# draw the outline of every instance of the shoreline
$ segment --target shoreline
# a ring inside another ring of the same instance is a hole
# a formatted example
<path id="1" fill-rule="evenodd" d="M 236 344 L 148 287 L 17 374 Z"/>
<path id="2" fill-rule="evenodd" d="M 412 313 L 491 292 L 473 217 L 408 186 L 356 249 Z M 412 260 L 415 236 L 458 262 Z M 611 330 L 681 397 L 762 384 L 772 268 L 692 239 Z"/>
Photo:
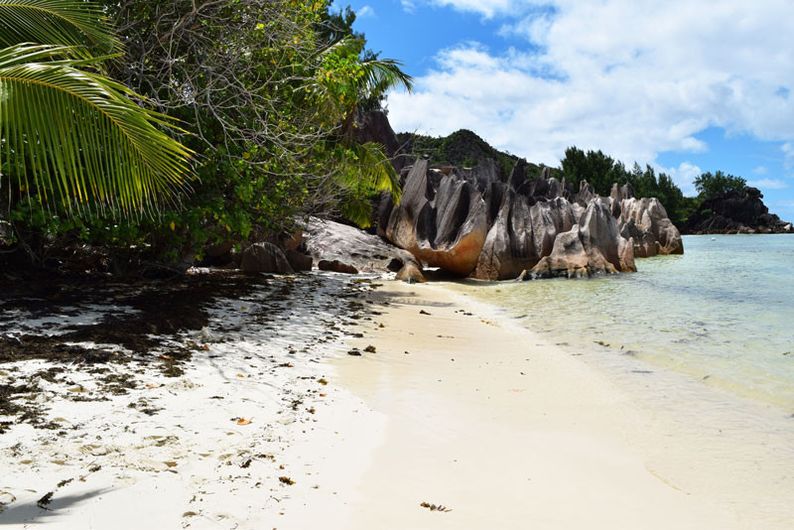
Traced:
<path id="1" fill-rule="evenodd" d="M 665 392 L 677 389 L 685 394 L 679 399 L 666 395 L 655 404 L 653 384 L 626 384 L 601 366 L 565 350 L 505 317 L 494 307 L 462 295 L 441 284 L 406 285 L 390 282 L 373 295 L 390 302 L 379 319 L 386 327 L 373 327 L 366 338 L 352 341 L 357 348 L 373 344 L 377 351 L 362 358 L 344 356 L 330 362 L 350 401 L 358 400 L 356 430 L 371 421 L 370 440 L 351 448 L 342 443 L 332 452 L 337 461 L 326 469 L 337 474 L 348 462 L 357 464 L 346 480 L 338 477 L 327 486 L 335 489 L 336 506 L 345 506 L 344 517 L 325 507 L 320 494 L 299 501 L 301 510 L 291 510 L 281 528 L 297 528 L 322 519 L 326 528 L 690 528 L 694 529 L 789 528 L 794 512 L 785 494 L 794 484 L 794 448 L 788 423 L 770 409 L 724 395 L 713 396 L 707 407 L 691 402 L 691 416 L 676 418 L 676 413 L 686 399 L 699 399 L 713 390 L 688 383 L 674 373 Z M 450 512 L 432 512 L 420 506 L 422 502 L 448 507 Z M 753 431 L 773 417 L 776 424 Z M 706 415 L 699 424 L 690 421 L 701 413 Z M 338 438 L 345 438 L 344 429 L 335 431 Z"/>
<path id="2" fill-rule="evenodd" d="M 114 375 L 129 375 L 138 381 L 117 395 L 106 394 L 91 371 L 75 365 L 66 379 L 40 380 L 48 360 L 21 360 L 15 372 L 0 364 L 0 384 L 38 378 L 47 421 L 59 423 L 61 431 L 46 431 L 23 423 L 0 435 L 0 525 L 22 528 L 46 521 L 51 528 L 101 527 L 222 528 L 334 529 L 600 528 L 785 529 L 794 516 L 785 492 L 794 491 L 794 427 L 762 408 L 716 395 L 704 398 L 711 389 L 679 379 L 632 375 L 560 346 L 525 328 L 499 308 L 452 289 L 446 283 L 414 284 L 332 274 L 314 274 L 301 277 L 269 277 L 260 289 L 240 299 L 220 297 L 208 311 L 208 329 L 180 335 L 182 342 L 199 344 L 179 376 L 166 378 L 158 365 L 129 363 L 109 366 Z M 101 326 L 101 304 L 85 313 Z M 37 505 L 51 491 L 51 504 Z"/>

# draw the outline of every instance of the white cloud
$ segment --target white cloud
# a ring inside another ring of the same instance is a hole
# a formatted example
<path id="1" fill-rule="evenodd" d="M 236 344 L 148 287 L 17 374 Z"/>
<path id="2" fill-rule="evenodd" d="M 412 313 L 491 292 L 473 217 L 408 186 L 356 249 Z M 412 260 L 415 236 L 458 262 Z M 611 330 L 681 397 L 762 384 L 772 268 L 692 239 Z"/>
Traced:
<path id="1" fill-rule="evenodd" d="M 788 184 L 784 181 L 779 179 L 772 179 L 764 178 L 766 179 L 752 180 L 748 181 L 748 185 L 764 190 L 767 189 L 776 190 L 788 188 Z"/>
<path id="2" fill-rule="evenodd" d="M 697 194 L 694 184 L 694 179 L 703 173 L 702 169 L 696 165 L 689 162 L 682 162 L 678 167 L 666 168 L 659 166 L 656 167 L 657 170 L 668 174 L 679 187 L 686 196 L 693 196 Z"/>
<path id="3" fill-rule="evenodd" d="M 522 7 L 536 3 L 531 1 L 521 0 L 429 0 L 436 5 L 452 7 L 461 11 L 466 11 L 478 13 L 489 18 L 501 13 L 517 13 Z"/>
<path id="4" fill-rule="evenodd" d="M 786 142 L 783 152 L 794 168 L 794 98 L 782 96 L 781 87 L 794 87 L 794 31 L 794 13 L 789 0 L 724 0 L 719 2 L 608 0 L 585 2 L 574 0 L 551 0 L 553 9 L 534 10 L 541 2 L 523 0 L 426 0 L 489 16 L 501 16 L 507 19 L 501 30 L 526 37 L 527 49 L 513 49 L 497 54 L 477 43 L 465 43 L 438 53 L 436 69 L 416 79 L 415 94 L 395 93 L 389 97 L 390 118 L 395 129 L 445 135 L 459 128 L 471 128 L 492 143 L 534 161 L 556 164 L 567 145 L 599 149 L 628 162 L 654 163 L 658 153 L 669 150 L 699 152 L 709 147 L 694 136 L 709 126 L 723 127 L 733 133 L 746 133 L 758 139 Z"/>
<path id="5" fill-rule="evenodd" d="M 401 0 L 401 6 L 404 11 L 408 13 L 414 13 L 416 8 L 415 4 L 413 0 Z"/>
<path id="6" fill-rule="evenodd" d="M 753 174 L 760 175 L 766 175 L 768 172 L 768 168 L 765 166 L 761 165 L 756 167 L 752 170 Z"/>
<path id="7" fill-rule="evenodd" d="M 784 166 L 786 169 L 790 169 L 794 168 L 794 143 L 786 142 L 781 146 L 784 156 Z"/>
<path id="8" fill-rule="evenodd" d="M 375 10 L 369 5 L 365 5 L 356 12 L 357 18 L 374 17 L 375 15 Z"/>

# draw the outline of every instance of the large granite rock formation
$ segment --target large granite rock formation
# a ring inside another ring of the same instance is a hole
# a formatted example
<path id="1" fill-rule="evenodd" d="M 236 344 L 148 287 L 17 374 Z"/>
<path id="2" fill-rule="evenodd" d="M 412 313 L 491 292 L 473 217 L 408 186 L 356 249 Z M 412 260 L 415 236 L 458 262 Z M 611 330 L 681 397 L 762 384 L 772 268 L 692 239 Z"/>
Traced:
<path id="1" fill-rule="evenodd" d="M 679 231 L 670 220 L 664 207 L 657 198 L 634 198 L 633 189 L 627 184 L 620 188 L 616 184 L 610 193 L 611 212 L 617 218 L 622 236 L 626 239 L 633 239 L 635 257 L 651 257 L 657 255 L 683 254 L 683 242 Z"/>
<path id="2" fill-rule="evenodd" d="M 282 249 L 271 243 L 267 242 L 259 242 L 251 245 L 243 251 L 240 268 L 244 273 L 266 273 L 289 274 L 294 272 L 289 262 Z"/>
<path id="3" fill-rule="evenodd" d="M 384 198 L 379 211 L 379 234 L 396 245 L 411 252 L 417 259 L 432 267 L 438 267 L 458 275 L 493 280 L 511 279 L 518 277 L 578 276 L 636 270 L 633 256 L 643 256 L 684 252 L 680 235 L 668 218 L 663 206 L 655 199 L 636 199 L 628 187 L 614 189 L 613 197 L 600 198 L 585 181 L 576 192 L 544 171 L 535 179 L 526 179 L 525 162 L 519 161 L 509 178 L 502 178 L 493 164 L 481 164 L 473 169 L 459 170 L 453 167 L 431 168 L 426 160 L 418 160 L 403 172 L 403 196 L 398 206 Z"/>
<path id="4" fill-rule="evenodd" d="M 416 270 L 421 274 L 421 265 L 410 252 L 391 245 L 375 235 L 367 233 L 357 228 L 332 221 L 310 218 L 306 224 L 304 235 L 304 243 L 309 254 L 319 261 L 336 261 L 353 266 L 360 272 L 396 272 L 410 265 L 405 274 L 409 274 L 417 282 Z"/>
<path id="5" fill-rule="evenodd" d="M 688 233 L 789 233 L 794 232 L 792 224 L 781 220 L 777 215 L 771 214 L 763 202 L 763 194 L 756 188 L 748 187 L 743 190 L 724 193 L 703 201 L 699 209 L 689 219 L 685 228 Z"/>
<path id="6" fill-rule="evenodd" d="M 418 160 L 407 174 L 399 207 L 389 206 L 388 216 L 383 211 L 381 218 L 387 221 L 381 225 L 383 235 L 398 247 L 408 250 L 421 261 L 467 277 L 476 267 L 488 228 L 486 204 L 481 193 L 471 181 L 454 172 L 447 174 L 439 170 L 429 169 L 427 160 Z"/>

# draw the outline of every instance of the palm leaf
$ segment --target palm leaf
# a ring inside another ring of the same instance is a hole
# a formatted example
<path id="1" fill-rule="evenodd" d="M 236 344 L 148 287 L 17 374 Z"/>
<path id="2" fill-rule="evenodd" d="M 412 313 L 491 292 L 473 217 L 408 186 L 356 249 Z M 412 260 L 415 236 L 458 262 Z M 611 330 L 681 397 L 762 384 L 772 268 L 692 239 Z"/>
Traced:
<path id="1" fill-rule="evenodd" d="M 342 203 L 342 213 L 349 219 L 363 228 L 369 227 L 371 223 L 372 206 L 371 201 L 373 194 L 380 192 L 386 192 L 392 195 L 395 203 L 399 203 L 401 192 L 399 177 L 380 144 L 373 142 L 346 146 L 349 154 L 342 159 L 340 170 L 337 174 L 337 184 L 345 191 Z"/>
<path id="2" fill-rule="evenodd" d="M 401 70 L 401 62 L 390 59 L 378 59 L 373 59 L 362 61 L 361 65 L 364 70 L 363 82 L 361 88 L 365 98 L 380 97 L 393 87 L 401 86 L 410 92 L 413 87 L 413 80 L 411 76 Z"/>
<path id="3" fill-rule="evenodd" d="M 12 179 L 24 193 L 37 196 L 44 204 L 63 204 L 69 213 L 91 209 L 94 204 L 127 214 L 156 208 L 163 199 L 174 198 L 176 193 L 185 187 L 190 174 L 189 159 L 192 153 L 184 146 L 164 133 L 158 126 L 173 127 L 174 123 L 165 116 L 140 107 L 132 99 L 142 99 L 128 88 L 101 75 L 79 69 L 90 61 L 73 59 L 75 51 L 73 47 L 24 44 L 0 50 L 0 159 Z"/>
<path id="4" fill-rule="evenodd" d="M 118 51 L 122 46 L 111 30 L 101 6 L 97 2 L 82 0 L 0 0 L 0 48 L 28 42 L 77 46 L 87 46 L 103 53 Z"/>

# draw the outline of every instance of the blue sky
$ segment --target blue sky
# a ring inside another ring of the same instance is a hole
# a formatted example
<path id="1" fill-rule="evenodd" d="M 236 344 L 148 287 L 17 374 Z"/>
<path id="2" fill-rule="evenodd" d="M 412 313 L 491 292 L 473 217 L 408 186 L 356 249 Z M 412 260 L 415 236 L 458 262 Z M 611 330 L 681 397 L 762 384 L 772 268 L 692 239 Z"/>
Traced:
<path id="1" fill-rule="evenodd" d="M 647 163 L 670 174 L 685 192 L 692 192 L 692 180 L 699 172 L 719 169 L 742 176 L 762 190 L 769 209 L 787 219 L 794 219 L 794 31 L 794 11 L 789 0 L 652 1 L 638 0 L 337 0 L 336 6 L 349 5 L 359 14 L 355 27 L 366 34 L 371 48 L 401 61 L 417 82 L 414 94 L 392 93 L 387 101 L 394 129 L 440 135 L 462 128 L 472 129 L 492 144 L 536 162 L 556 165 L 567 145 L 603 150 L 627 163 Z"/>

